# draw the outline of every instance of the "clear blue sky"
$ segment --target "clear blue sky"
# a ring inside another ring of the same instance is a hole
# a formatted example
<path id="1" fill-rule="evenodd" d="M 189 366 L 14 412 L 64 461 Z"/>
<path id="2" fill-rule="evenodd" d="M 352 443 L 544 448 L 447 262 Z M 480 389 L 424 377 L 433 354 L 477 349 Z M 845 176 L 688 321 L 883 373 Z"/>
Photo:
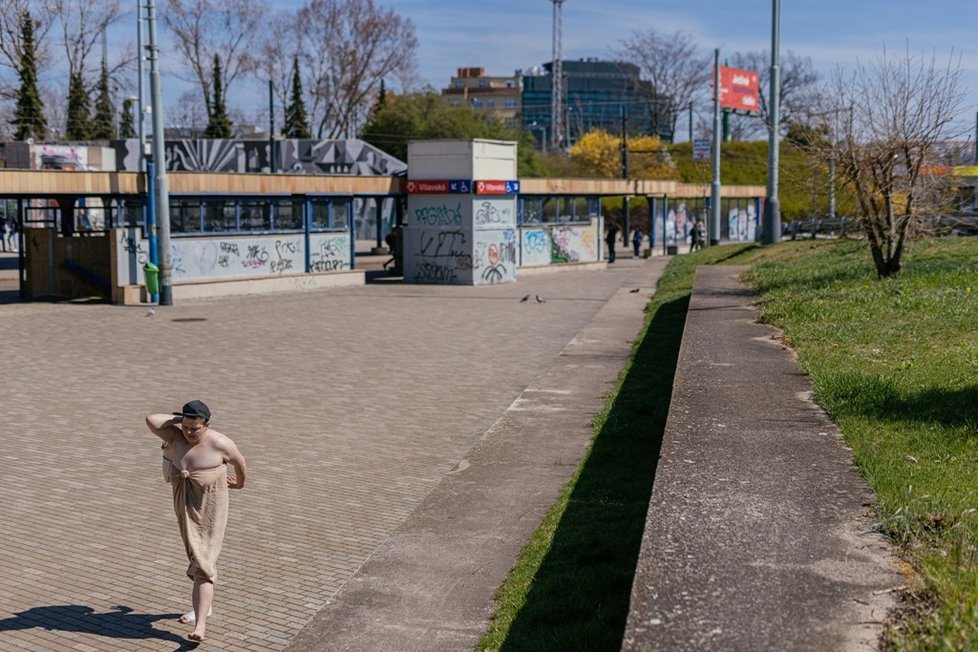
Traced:
<path id="1" fill-rule="evenodd" d="M 887 50 L 902 52 L 909 42 L 911 52 L 934 51 L 944 62 L 952 52 L 960 56 L 968 95 L 961 122 L 973 125 L 978 103 L 978 2 L 971 0 L 784 0 L 781 9 L 781 48 L 811 58 L 819 74 L 827 75 L 839 65 L 849 68 L 858 60 L 868 61 Z M 445 87 L 458 66 L 483 66 L 492 75 L 504 75 L 550 61 L 552 3 L 548 0 L 377 0 L 414 21 L 420 42 L 418 57 L 421 80 L 437 88 Z M 565 0 L 563 7 L 563 58 L 606 57 L 629 33 L 653 28 L 660 32 L 689 31 L 704 50 L 721 49 L 721 54 L 770 48 L 772 2 L 766 0 Z M 301 6 L 301 0 L 277 0 L 273 5 L 284 10 Z M 260 108 L 240 106 L 245 112 Z"/>

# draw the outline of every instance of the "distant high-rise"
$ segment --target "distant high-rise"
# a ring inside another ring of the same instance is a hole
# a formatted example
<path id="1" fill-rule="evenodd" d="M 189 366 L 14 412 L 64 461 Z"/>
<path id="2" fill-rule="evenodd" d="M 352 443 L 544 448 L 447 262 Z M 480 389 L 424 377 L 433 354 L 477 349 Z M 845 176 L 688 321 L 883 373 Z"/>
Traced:
<path id="1" fill-rule="evenodd" d="M 554 62 L 545 63 L 541 68 L 528 69 L 522 77 L 522 128 L 531 132 L 540 144 L 553 144 L 556 130 L 562 130 L 561 146 L 568 149 L 586 132 L 599 128 L 616 135 L 621 132 L 623 110 L 625 115 L 628 133 L 632 135 L 651 135 L 652 111 L 656 108 L 639 77 L 639 69 L 632 64 L 590 58 L 576 61 L 566 60 L 558 63 L 562 71 L 560 124 L 554 125 L 552 121 L 554 100 L 553 91 Z M 659 134 L 665 140 L 671 140 L 671 134 Z"/>

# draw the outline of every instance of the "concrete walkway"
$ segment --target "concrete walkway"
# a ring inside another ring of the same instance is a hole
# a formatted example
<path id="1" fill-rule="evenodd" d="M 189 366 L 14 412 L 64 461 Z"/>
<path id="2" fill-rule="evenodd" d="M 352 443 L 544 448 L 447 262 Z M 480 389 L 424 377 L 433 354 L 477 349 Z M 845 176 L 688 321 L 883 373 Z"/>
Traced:
<path id="1" fill-rule="evenodd" d="M 736 279 L 745 267 L 699 267 L 688 312 L 667 426 L 653 490 L 633 591 L 624 650 L 873 650 L 894 597 L 888 590 L 903 584 L 882 537 L 871 532 L 870 493 L 836 427 L 810 399 L 810 384 L 771 328 L 754 322 L 753 295 Z"/>
<path id="2" fill-rule="evenodd" d="M 572 472 L 590 437 L 589 419 L 618 373 L 643 320 L 643 310 L 665 261 L 622 259 L 606 271 L 566 272 L 526 277 L 515 284 L 479 288 L 388 284 L 314 292 L 186 302 L 148 314 L 145 308 L 89 304 L 15 304 L 0 306 L 4 417 L 0 422 L 0 650 L 184 650 L 187 628 L 174 619 L 189 608 L 190 586 L 167 487 L 160 476 L 160 447 L 141 420 L 147 413 L 173 410 L 193 396 L 205 399 L 214 411 L 213 426 L 235 438 L 250 463 L 248 487 L 234 493 L 206 649 L 275 650 L 313 640 L 312 649 L 368 644 L 374 649 L 421 649 L 418 636 L 432 636 L 425 649 L 469 647 L 482 633 L 495 590 L 526 538 Z M 422 576 L 428 584 L 402 586 Z"/>

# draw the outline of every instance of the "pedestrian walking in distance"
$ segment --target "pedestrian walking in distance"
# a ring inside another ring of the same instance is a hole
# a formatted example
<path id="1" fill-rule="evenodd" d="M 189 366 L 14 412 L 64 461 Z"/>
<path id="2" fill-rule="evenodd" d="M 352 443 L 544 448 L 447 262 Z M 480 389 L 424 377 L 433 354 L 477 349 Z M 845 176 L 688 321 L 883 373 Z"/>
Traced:
<path id="1" fill-rule="evenodd" d="M 210 427 L 211 411 L 201 400 L 192 400 L 184 405 L 181 411 L 170 414 L 154 414 L 146 417 L 147 427 L 163 441 L 163 478 L 171 484 L 175 514 L 189 563 L 186 574 L 193 582 L 193 610 L 180 617 L 180 623 L 196 624 L 188 639 L 203 642 L 214 594 L 214 587 L 217 577 L 216 562 L 222 547 L 228 512 L 228 489 L 242 489 L 245 483 L 246 473 L 245 459 L 231 439 Z M 234 467 L 234 476 L 226 475 L 229 462 Z"/>
<path id="2" fill-rule="evenodd" d="M 619 228 L 616 224 L 609 222 L 607 228 L 605 240 L 608 248 L 608 263 L 615 263 L 616 255 L 615 246 Z"/>
<path id="3" fill-rule="evenodd" d="M 632 240 L 634 255 L 636 258 L 640 256 L 640 251 L 642 243 L 644 239 L 644 235 L 642 231 L 636 228 L 633 233 Z"/>

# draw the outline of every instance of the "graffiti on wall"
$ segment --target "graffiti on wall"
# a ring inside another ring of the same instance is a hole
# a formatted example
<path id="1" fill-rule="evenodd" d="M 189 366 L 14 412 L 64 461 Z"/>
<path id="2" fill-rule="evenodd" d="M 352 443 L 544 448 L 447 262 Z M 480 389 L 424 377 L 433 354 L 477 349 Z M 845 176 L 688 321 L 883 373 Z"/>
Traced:
<path id="1" fill-rule="evenodd" d="M 410 237 L 405 243 L 405 252 L 409 254 L 406 259 L 406 278 L 413 282 L 422 283 L 466 283 L 472 278 L 473 260 L 470 250 L 470 235 L 460 229 L 422 229 L 415 232 L 410 230 L 405 233 Z"/>
<path id="2" fill-rule="evenodd" d="M 346 234 L 313 234 L 310 240 L 310 272 L 331 272 L 347 270 L 351 269 L 350 237 Z"/>
<path id="3" fill-rule="evenodd" d="M 179 238 L 171 241 L 169 260 L 174 282 L 227 279 L 238 277 L 297 275 L 305 271 L 304 234 L 273 236 L 250 236 L 219 238 Z M 350 237 L 345 233 L 312 234 L 310 238 L 310 271 L 340 271 L 351 269 Z M 119 278 L 140 284 L 146 283 L 142 268 L 148 258 L 148 241 L 135 237 L 129 231 L 120 231 L 117 263 L 120 271 Z M 135 278 L 131 278 L 130 269 L 137 270 Z"/>
<path id="4" fill-rule="evenodd" d="M 552 228 L 551 235 L 550 263 L 584 262 L 593 262 L 597 260 L 596 228 L 590 224 L 580 226 L 560 226 Z"/>
<path id="5" fill-rule="evenodd" d="M 515 274 L 517 258 L 517 246 L 515 229 L 476 231 L 474 236 L 475 240 L 473 250 L 473 277 L 475 284 L 492 284 L 515 280 Z"/>
<path id="6" fill-rule="evenodd" d="M 488 199 L 475 203 L 473 219 L 476 228 L 493 228 L 514 227 L 516 223 L 515 212 L 515 202 L 511 199 Z"/>

